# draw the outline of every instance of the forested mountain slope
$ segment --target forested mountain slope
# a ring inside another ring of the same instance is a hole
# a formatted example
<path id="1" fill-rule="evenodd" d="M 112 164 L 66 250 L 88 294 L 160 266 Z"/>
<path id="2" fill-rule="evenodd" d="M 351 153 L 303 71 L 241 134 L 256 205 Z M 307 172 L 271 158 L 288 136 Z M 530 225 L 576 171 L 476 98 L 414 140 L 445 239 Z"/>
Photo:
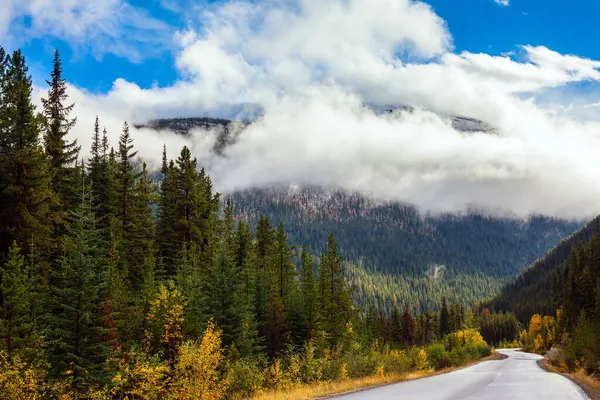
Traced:
<path id="1" fill-rule="evenodd" d="M 600 222 L 600 217 L 597 217 L 572 235 L 563 240 L 542 258 L 536 261 L 526 269 L 512 282 L 505 287 L 488 305 L 496 310 L 513 311 L 521 321 L 526 321 L 535 313 L 553 315 L 559 302 L 555 297 L 556 286 L 560 284 L 558 273 L 570 256 L 572 249 L 582 244 L 587 245 L 598 230 Z"/>
<path id="2" fill-rule="evenodd" d="M 288 189 L 280 188 L 258 189 L 231 194 L 225 197 L 231 199 L 236 214 L 254 226 L 261 214 L 269 216 L 274 224 L 283 222 L 292 242 L 305 244 L 317 254 L 324 250 L 320 244 L 329 232 L 333 232 L 344 251 L 344 258 L 353 264 L 349 276 L 358 303 L 363 305 L 376 304 L 382 311 L 389 311 L 396 303 L 407 304 L 414 310 L 425 310 L 440 302 L 442 296 L 472 304 L 497 292 L 503 284 L 520 272 L 521 268 L 543 255 L 546 251 L 578 228 L 579 223 L 538 216 L 528 220 L 492 218 L 475 213 L 463 216 L 446 215 L 438 216 L 422 216 L 415 208 L 392 202 L 379 202 L 360 195 L 322 189 L 292 187 Z"/>
<path id="3" fill-rule="evenodd" d="M 283 222 L 293 243 L 304 243 L 317 254 L 324 250 L 322 244 L 329 233 L 333 232 L 344 250 L 344 256 L 350 265 L 348 278 L 353 286 L 355 301 L 365 307 L 372 305 L 387 313 L 396 305 L 407 304 L 413 312 L 428 310 L 440 303 L 442 296 L 469 304 L 495 295 L 505 283 L 516 276 L 524 267 L 545 254 L 547 250 L 579 228 L 581 223 L 538 216 L 526 220 L 490 217 L 474 212 L 467 215 L 445 215 L 435 216 L 421 215 L 415 207 L 393 202 L 377 201 L 357 193 L 349 193 L 317 187 L 273 187 L 226 194 L 222 200 L 231 199 L 237 219 L 246 219 L 254 228 L 261 214 L 267 215 L 275 225 Z M 195 129 L 210 130 L 216 137 L 214 152 L 221 155 L 228 145 L 236 141 L 249 123 L 207 118 L 175 118 L 156 120 L 138 126 L 154 129 L 169 129 L 186 136 Z M 481 131 L 494 133 L 493 128 L 482 121 L 464 117 L 451 117 L 453 127 L 464 132 Z M 409 107 L 371 107 L 378 113 L 390 113 L 399 110 L 411 112 Z"/>

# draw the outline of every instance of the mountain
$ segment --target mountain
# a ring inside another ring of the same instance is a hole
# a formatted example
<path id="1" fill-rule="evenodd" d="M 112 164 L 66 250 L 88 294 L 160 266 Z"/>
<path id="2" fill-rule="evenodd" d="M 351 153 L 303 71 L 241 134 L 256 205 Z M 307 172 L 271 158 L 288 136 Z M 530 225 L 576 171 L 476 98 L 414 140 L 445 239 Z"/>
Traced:
<path id="1" fill-rule="evenodd" d="M 334 233 L 349 265 L 348 277 L 354 289 L 355 301 L 365 307 L 373 305 L 388 313 L 394 305 L 406 304 L 414 311 L 428 310 L 440 304 L 442 296 L 469 304 L 474 304 L 481 299 L 492 297 L 527 265 L 544 255 L 548 249 L 580 228 L 581 223 L 536 215 L 526 220 L 511 218 L 494 218 L 475 212 L 464 215 L 421 215 L 415 207 L 395 202 L 383 202 L 362 195 L 318 187 L 300 187 L 293 185 L 287 187 L 261 188 L 226 194 L 223 198 L 232 200 L 237 217 L 247 219 L 253 227 L 261 213 L 269 216 L 273 224 L 283 223 L 293 243 L 305 244 L 318 253 L 325 250 L 321 247 L 330 232 Z M 176 118 L 167 120 L 157 120 L 138 126 L 153 129 L 169 129 L 185 135 L 197 128 L 212 130 L 217 136 L 214 152 L 219 154 L 242 134 L 249 122 L 239 122 L 210 118 Z M 451 117 L 455 128 L 465 132 L 482 131 L 494 134 L 494 129 L 482 121 L 465 117 Z M 401 110 L 410 112 L 410 107 L 372 107 L 378 113 L 389 113 Z"/>
<path id="2" fill-rule="evenodd" d="M 321 188 L 292 186 L 288 188 L 277 187 L 232 193 L 224 197 L 232 201 L 236 215 L 248 221 L 253 227 L 261 214 L 269 216 L 273 224 L 283 223 L 292 243 L 304 243 L 318 254 L 324 250 L 322 243 L 329 233 L 333 232 L 349 265 L 349 279 L 357 295 L 355 301 L 365 306 L 374 305 L 387 312 L 396 304 L 408 304 L 412 310 L 427 310 L 439 303 L 442 296 L 472 304 L 483 298 L 491 297 L 506 283 L 520 272 L 524 266 L 544 255 L 548 249 L 580 227 L 577 222 L 538 216 L 526 220 L 490 217 L 475 213 L 464 215 L 422 215 L 413 207 L 393 202 L 376 201 L 356 193 L 348 193 Z"/>
<path id="3" fill-rule="evenodd" d="M 556 301 L 553 297 L 555 272 L 562 268 L 568 259 L 572 249 L 580 244 L 587 245 L 598 230 L 600 225 L 600 216 L 590 222 L 568 237 L 564 239 L 553 248 L 543 257 L 537 260 L 526 268 L 515 279 L 505 286 L 495 298 L 485 305 L 499 311 L 513 311 L 521 321 L 528 321 L 533 314 L 538 313 L 545 315 L 553 315 L 556 307 Z"/>

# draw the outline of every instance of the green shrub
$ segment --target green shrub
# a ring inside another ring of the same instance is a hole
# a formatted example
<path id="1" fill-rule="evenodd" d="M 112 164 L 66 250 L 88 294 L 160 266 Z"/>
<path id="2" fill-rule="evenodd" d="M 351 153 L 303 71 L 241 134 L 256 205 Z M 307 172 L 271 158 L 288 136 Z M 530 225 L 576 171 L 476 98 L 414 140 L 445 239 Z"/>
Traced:
<path id="1" fill-rule="evenodd" d="M 227 376 L 230 384 L 228 390 L 230 394 L 234 394 L 239 398 L 248 398 L 259 389 L 262 388 L 265 382 L 265 375 L 266 363 L 264 359 L 260 358 L 242 358 L 229 364 L 227 370 Z"/>
<path id="2" fill-rule="evenodd" d="M 440 363 L 446 354 L 445 346 L 441 343 L 438 343 L 427 346 L 425 349 L 427 356 L 427 358 L 431 366 L 432 366 L 436 369 L 440 369 Z"/>

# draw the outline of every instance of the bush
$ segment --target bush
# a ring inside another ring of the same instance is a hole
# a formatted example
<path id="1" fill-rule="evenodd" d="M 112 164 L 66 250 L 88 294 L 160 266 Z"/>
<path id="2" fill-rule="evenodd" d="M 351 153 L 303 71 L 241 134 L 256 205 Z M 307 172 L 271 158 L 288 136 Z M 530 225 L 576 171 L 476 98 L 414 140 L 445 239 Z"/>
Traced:
<path id="1" fill-rule="evenodd" d="M 249 398 L 253 394 L 259 392 L 263 389 L 265 382 L 265 378 L 264 371 L 267 364 L 263 358 L 243 358 L 231 363 L 230 363 L 227 369 L 227 381 L 231 383 L 228 388 L 228 392 L 232 398 L 234 394 L 239 398 Z"/>
<path id="2" fill-rule="evenodd" d="M 425 349 L 426 354 L 430 364 L 433 368 L 437 369 L 441 369 L 440 363 L 442 359 L 446 356 L 446 351 L 444 345 L 440 343 L 436 343 L 428 346 Z"/>

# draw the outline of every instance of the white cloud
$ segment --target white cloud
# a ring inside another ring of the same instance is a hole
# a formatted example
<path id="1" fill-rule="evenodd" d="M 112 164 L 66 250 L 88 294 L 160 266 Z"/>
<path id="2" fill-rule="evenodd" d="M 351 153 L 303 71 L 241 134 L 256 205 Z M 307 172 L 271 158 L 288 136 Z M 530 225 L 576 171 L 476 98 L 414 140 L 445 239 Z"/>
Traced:
<path id="1" fill-rule="evenodd" d="M 15 47 L 32 38 L 55 37 L 66 41 L 75 49 L 89 51 L 99 60 L 106 54 L 113 54 L 138 62 L 149 55 L 159 54 L 169 42 L 170 29 L 168 25 L 152 17 L 144 10 L 133 6 L 124 0 L 2 0 L 2 11 L 0 15 L 0 40 Z M 26 17 L 32 22 L 26 26 L 20 22 Z"/>
<path id="2" fill-rule="evenodd" d="M 200 130 L 187 138 L 164 132 L 135 131 L 134 136 L 141 155 L 158 161 L 162 142 L 167 142 L 173 157 L 183 143 L 187 143 L 212 175 L 217 188 L 227 190 L 290 182 L 327 185 L 370 193 L 375 197 L 414 203 L 427 210 L 461 212 L 474 206 L 492 213 L 511 213 L 522 216 L 538 213 L 560 216 L 582 217 L 600 213 L 600 179 L 595 172 L 600 170 L 600 124 L 577 113 L 564 96 L 545 106 L 536 98 L 551 90 L 582 81 L 600 81 L 600 62 L 552 51 L 544 47 L 524 46 L 512 57 L 464 52 L 459 54 L 452 53 L 452 39 L 444 21 L 426 4 L 407 0 L 289 0 L 285 2 L 270 0 L 259 2 L 234 1 L 212 7 L 201 16 L 202 29 L 189 29 L 174 36 L 179 47 L 176 65 L 182 78 L 169 87 L 145 89 L 119 78 L 107 94 L 96 95 L 70 87 L 80 118 L 75 133 L 87 148 L 95 113 L 108 127 L 115 144 L 123 119 L 138 121 L 160 116 L 197 115 L 201 110 L 233 103 L 258 103 L 264 106 L 265 116 L 247 129 L 236 144 L 227 149 L 225 157 L 217 157 L 209 151 L 215 138 Z M 498 129 L 494 134 L 456 132 L 444 116 L 463 115 L 482 119 Z M 379 116 L 361 106 L 365 102 L 383 104 L 409 104 L 417 107 L 415 113 Z M 599 101 L 590 97 L 585 104 Z"/>
<path id="3" fill-rule="evenodd" d="M 498 5 L 506 7 L 509 6 L 509 0 L 494 0 Z"/>

